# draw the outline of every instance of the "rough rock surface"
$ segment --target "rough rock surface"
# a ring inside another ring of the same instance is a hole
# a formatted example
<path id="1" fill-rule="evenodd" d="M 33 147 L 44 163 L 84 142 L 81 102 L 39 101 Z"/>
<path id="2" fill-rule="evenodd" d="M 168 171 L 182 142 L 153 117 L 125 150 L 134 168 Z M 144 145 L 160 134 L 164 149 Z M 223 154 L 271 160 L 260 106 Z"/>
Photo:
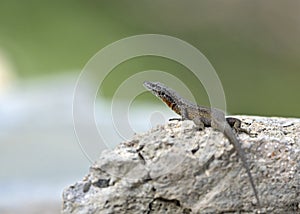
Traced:
<path id="1" fill-rule="evenodd" d="M 82 180 L 65 189 L 63 193 L 63 213 L 218 213 L 254 213 L 259 210 L 246 173 L 233 148 L 223 134 L 208 127 L 203 131 L 197 131 L 192 121 L 186 121 L 180 122 L 174 121 L 162 126 L 157 127 L 146 133 L 134 136 L 132 140 L 122 143 L 112 151 L 104 151 L 97 161 L 91 166 L 89 174 Z M 238 136 L 241 141 L 249 162 L 250 167 L 262 204 L 261 213 L 300 213 L 300 119 L 255 117 L 241 116 L 243 123 L 243 128 L 250 130 L 251 134 L 240 133 Z"/>

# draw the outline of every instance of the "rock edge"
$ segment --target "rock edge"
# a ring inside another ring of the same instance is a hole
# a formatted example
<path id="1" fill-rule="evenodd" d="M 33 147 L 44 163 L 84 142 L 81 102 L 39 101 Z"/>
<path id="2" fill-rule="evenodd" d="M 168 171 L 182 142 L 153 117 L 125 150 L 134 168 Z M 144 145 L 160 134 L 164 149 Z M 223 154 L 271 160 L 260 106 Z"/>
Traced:
<path id="1" fill-rule="evenodd" d="M 63 206 L 62 213 L 217 213 L 255 213 L 259 211 L 246 173 L 233 148 L 223 134 L 210 128 L 201 131 L 197 131 L 192 121 L 185 121 L 181 122 L 173 121 L 163 126 L 159 126 L 143 134 L 136 135 L 130 140 L 122 143 L 113 150 L 109 151 L 103 151 L 100 157 L 90 168 L 89 174 L 80 181 L 65 189 L 63 193 Z M 300 213 L 300 119 L 239 116 L 243 123 L 243 128 L 250 130 L 251 136 L 243 133 L 238 135 L 247 156 L 252 174 L 262 203 L 261 213 Z"/>

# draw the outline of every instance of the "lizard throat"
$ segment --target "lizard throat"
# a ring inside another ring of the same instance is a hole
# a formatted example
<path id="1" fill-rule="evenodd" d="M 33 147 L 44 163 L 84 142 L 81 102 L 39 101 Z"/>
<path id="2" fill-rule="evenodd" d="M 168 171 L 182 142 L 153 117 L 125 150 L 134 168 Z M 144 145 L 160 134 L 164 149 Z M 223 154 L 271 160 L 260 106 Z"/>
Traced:
<path id="1" fill-rule="evenodd" d="M 169 100 L 165 98 L 162 98 L 163 102 L 167 104 L 174 112 L 180 115 L 180 112 L 178 107 L 176 103 Z"/>

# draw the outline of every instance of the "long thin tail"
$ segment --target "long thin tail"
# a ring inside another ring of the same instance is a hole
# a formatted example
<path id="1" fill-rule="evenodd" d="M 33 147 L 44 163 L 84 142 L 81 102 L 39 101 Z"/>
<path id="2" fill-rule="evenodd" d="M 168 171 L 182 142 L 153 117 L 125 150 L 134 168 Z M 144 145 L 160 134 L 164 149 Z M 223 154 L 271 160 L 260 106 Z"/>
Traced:
<path id="1" fill-rule="evenodd" d="M 243 165 L 246 170 L 248 176 L 256 199 L 258 204 L 258 207 L 261 208 L 260 200 L 258 194 L 256 187 L 254 184 L 252 174 L 249 168 L 247 160 L 244 152 L 242 148 L 241 147 L 240 143 L 232 130 L 232 128 L 227 124 L 226 123 L 224 130 L 224 134 L 233 145 L 238 154 L 239 157 L 241 158 L 242 162 Z"/>

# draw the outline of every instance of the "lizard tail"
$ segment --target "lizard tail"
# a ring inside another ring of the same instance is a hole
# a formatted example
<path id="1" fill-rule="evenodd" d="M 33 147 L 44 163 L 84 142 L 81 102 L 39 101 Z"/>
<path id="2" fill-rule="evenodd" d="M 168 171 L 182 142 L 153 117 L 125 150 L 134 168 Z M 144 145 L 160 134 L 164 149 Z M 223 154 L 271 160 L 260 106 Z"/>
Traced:
<path id="1" fill-rule="evenodd" d="M 241 158 L 242 162 L 243 165 L 249 178 L 255 197 L 257 201 L 258 207 L 261 208 L 261 204 L 259 198 L 257 190 L 254 184 L 252 175 L 244 152 L 237 138 L 232 130 L 232 128 L 227 124 L 226 123 L 224 130 L 224 134 L 233 145 L 238 154 L 239 157 Z"/>

